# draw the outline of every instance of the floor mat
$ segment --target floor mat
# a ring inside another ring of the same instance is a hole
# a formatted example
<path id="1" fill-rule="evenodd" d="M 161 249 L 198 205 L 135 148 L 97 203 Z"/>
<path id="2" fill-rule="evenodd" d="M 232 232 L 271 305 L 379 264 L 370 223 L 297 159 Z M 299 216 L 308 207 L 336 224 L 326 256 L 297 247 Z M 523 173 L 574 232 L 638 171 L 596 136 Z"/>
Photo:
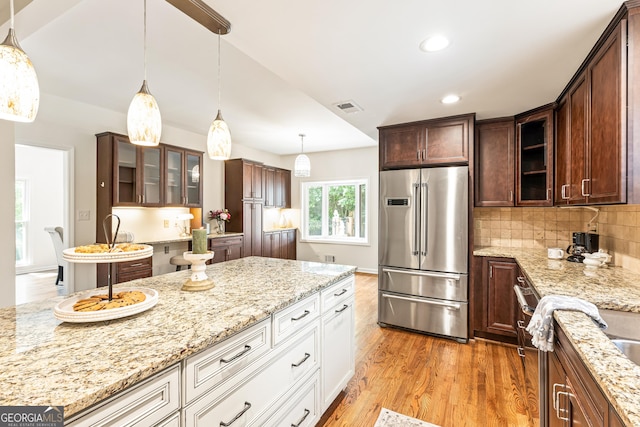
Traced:
<path id="1" fill-rule="evenodd" d="M 374 426 L 375 427 L 439 427 L 435 425 L 407 416 L 403 415 L 387 409 L 386 408 L 382 408 L 379 416 Z"/>

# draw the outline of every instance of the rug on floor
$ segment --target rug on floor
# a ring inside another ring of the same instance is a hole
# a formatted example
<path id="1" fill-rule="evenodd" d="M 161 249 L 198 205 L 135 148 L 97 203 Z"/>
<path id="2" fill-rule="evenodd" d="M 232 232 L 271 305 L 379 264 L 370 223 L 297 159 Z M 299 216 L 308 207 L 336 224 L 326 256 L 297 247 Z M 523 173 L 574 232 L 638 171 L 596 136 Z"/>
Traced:
<path id="1" fill-rule="evenodd" d="M 438 427 L 436 425 L 394 412 L 385 408 L 382 408 L 379 416 L 374 426 L 375 427 Z"/>

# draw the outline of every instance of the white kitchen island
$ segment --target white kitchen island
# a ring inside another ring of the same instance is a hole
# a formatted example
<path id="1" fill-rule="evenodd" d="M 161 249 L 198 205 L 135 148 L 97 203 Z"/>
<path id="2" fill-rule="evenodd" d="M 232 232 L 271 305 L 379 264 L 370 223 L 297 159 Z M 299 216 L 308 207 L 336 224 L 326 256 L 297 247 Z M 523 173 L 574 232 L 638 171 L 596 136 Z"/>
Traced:
<path id="1" fill-rule="evenodd" d="M 53 317 L 53 308 L 62 298 L 0 310 L 0 364 L 0 405 L 64 405 L 66 425 L 127 425 L 137 422 L 141 425 L 187 426 L 202 425 L 271 425 L 288 424 L 313 425 L 354 373 L 354 267 L 339 265 L 254 257 L 208 266 L 207 273 L 217 286 L 205 292 L 183 292 L 179 287 L 191 276 L 188 270 L 125 283 L 127 287 L 139 286 L 158 290 L 160 302 L 152 309 L 131 317 L 106 322 L 79 324 L 63 323 Z"/>

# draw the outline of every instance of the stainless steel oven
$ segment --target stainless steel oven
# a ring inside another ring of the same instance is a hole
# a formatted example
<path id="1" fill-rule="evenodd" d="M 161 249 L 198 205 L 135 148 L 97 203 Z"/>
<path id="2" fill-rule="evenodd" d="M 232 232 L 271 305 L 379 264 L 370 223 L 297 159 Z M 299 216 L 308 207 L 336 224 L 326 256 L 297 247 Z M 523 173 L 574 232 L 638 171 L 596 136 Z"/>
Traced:
<path id="1" fill-rule="evenodd" d="M 527 395 L 538 395 L 538 407 L 540 423 L 540 427 L 546 426 L 546 390 L 547 362 L 546 355 L 533 348 L 531 341 L 531 336 L 526 329 L 538 303 L 539 298 L 532 286 L 525 276 L 521 274 L 517 277 L 518 283 L 514 285 L 514 290 L 516 294 L 519 305 L 521 309 L 518 313 L 517 328 L 517 334 L 518 346 L 517 350 L 523 364 L 525 385 Z"/>

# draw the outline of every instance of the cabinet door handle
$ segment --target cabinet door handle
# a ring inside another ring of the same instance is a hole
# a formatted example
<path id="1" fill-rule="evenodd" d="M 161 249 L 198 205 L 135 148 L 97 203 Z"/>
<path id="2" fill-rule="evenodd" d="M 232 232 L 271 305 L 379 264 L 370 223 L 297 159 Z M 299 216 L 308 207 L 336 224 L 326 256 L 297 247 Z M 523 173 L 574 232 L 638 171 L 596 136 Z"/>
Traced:
<path id="1" fill-rule="evenodd" d="M 509 201 L 512 202 L 513 200 L 513 192 L 511 189 L 509 192 Z"/>
<path id="2" fill-rule="evenodd" d="M 220 422 L 220 426 L 225 427 L 231 426 L 234 422 L 240 418 L 244 413 L 250 409 L 252 405 L 248 402 L 245 402 L 243 410 L 242 410 L 231 420 L 227 423 L 226 423 L 222 421 Z"/>
<path id="3" fill-rule="evenodd" d="M 590 179 L 583 179 L 581 182 L 581 192 L 583 197 L 588 197 L 591 195 L 587 193 L 586 194 L 585 187 L 586 182 L 590 182 Z"/>
<path id="4" fill-rule="evenodd" d="M 296 321 L 300 320 L 310 314 L 310 312 L 309 310 L 305 310 L 303 314 L 297 317 L 292 317 L 291 319 L 292 321 Z"/>
<path id="5" fill-rule="evenodd" d="M 416 154 L 417 156 L 417 157 L 418 162 L 421 158 L 421 150 L 417 150 Z"/>
<path id="6" fill-rule="evenodd" d="M 548 188 L 547 191 L 547 196 L 546 200 L 550 200 L 551 198 L 551 188 Z"/>
<path id="7" fill-rule="evenodd" d="M 244 349 L 229 359 L 220 359 L 220 362 L 223 363 L 229 363 L 241 357 L 251 350 L 251 346 L 247 345 L 245 345 Z"/>
<path id="8" fill-rule="evenodd" d="M 346 310 L 349 306 L 345 304 L 341 309 L 339 309 L 335 310 L 335 313 L 340 313 Z"/>
<path id="9" fill-rule="evenodd" d="M 302 360 L 301 360 L 297 363 L 292 363 L 291 366 L 294 367 L 298 367 L 300 366 L 309 359 L 310 355 L 309 353 L 305 353 L 305 354 Z"/>
<path id="10" fill-rule="evenodd" d="M 565 200 L 569 198 L 566 194 L 566 189 L 568 186 L 568 184 L 563 184 L 561 188 L 561 197 L 564 201 Z"/>
<path id="11" fill-rule="evenodd" d="M 567 416 L 565 417 L 561 416 L 561 413 L 566 413 L 567 415 L 570 411 L 566 408 L 562 408 L 560 405 L 560 396 L 566 396 L 567 399 L 570 399 L 570 397 L 575 397 L 574 395 L 569 392 L 564 392 L 558 391 L 557 393 L 558 403 L 558 407 L 556 410 L 556 415 L 558 419 L 565 421 L 570 421 L 569 417 Z"/>
<path id="12" fill-rule="evenodd" d="M 344 294 L 349 291 L 346 289 L 342 289 L 341 292 L 334 294 L 334 297 L 338 297 Z"/>
<path id="13" fill-rule="evenodd" d="M 300 420 L 296 423 L 294 425 L 292 422 L 291 427 L 299 427 L 304 421 L 308 416 L 310 414 L 310 410 L 309 410 L 305 408 L 304 413 L 304 414 Z"/>
<path id="14" fill-rule="evenodd" d="M 490 266 L 489 274 L 489 278 L 492 279 L 493 277 L 493 266 Z"/>
<path id="15" fill-rule="evenodd" d="M 523 329 L 525 329 L 524 321 L 522 320 L 518 320 L 517 323 L 518 328 Z"/>

